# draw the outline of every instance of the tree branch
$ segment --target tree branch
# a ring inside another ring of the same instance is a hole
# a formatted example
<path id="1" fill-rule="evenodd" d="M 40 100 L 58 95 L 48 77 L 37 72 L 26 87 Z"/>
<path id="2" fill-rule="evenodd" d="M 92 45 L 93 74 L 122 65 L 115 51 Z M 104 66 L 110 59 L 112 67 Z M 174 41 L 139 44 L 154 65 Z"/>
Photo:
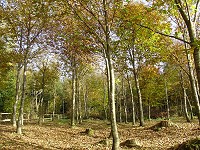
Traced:
<path id="1" fill-rule="evenodd" d="M 191 43 L 183 39 L 179 38 L 175 36 L 170 35 L 157 31 L 156 31 L 149 27 L 145 26 L 141 24 L 136 24 L 142 27 L 152 31 L 158 34 L 168 37 L 173 38 L 177 40 L 181 41 L 188 44 L 192 44 Z"/>

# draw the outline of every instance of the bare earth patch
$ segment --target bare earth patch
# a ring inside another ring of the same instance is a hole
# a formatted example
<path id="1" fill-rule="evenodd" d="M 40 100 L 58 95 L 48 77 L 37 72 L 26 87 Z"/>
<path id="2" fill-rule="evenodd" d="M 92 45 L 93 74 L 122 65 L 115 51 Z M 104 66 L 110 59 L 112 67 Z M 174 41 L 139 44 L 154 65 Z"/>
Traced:
<path id="1" fill-rule="evenodd" d="M 101 150 L 111 149 L 111 146 L 108 146 L 98 143 L 102 140 L 109 136 L 110 132 L 110 126 L 105 122 L 92 120 L 88 120 L 74 128 L 72 128 L 67 124 L 60 124 L 51 122 L 45 123 L 41 126 L 34 124 L 26 124 L 23 129 L 23 135 L 19 135 L 15 133 L 15 128 L 10 125 L 4 124 L 0 124 L 0 149 L 13 150 L 42 150 L 40 149 L 48 150 L 71 149 L 75 150 L 78 149 L 82 150 L 83 149 L 88 150 L 92 149 L 96 150 L 103 149 Z M 118 124 L 118 128 L 121 142 L 125 141 L 128 139 L 133 139 L 140 143 L 141 147 L 134 149 L 151 150 L 165 150 L 169 148 L 174 145 L 179 144 L 189 139 L 194 138 L 200 135 L 199 127 L 197 123 L 186 123 L 182 122 L 176 123 L 172 126 L 155 131 L 148 128 L 154 125 L 159 122 L 151 121 L 153 122 L 146 122 L 147 125 L 145 127 L 133 126 L 130 124 L 124 124 L 122 123 Z M 90 136 L 82 133 L 86 128 L 90 128 L 94 130 L 94 135 Z M 127 149 L 129 148 L 123 147 L 121 149 Z"/>

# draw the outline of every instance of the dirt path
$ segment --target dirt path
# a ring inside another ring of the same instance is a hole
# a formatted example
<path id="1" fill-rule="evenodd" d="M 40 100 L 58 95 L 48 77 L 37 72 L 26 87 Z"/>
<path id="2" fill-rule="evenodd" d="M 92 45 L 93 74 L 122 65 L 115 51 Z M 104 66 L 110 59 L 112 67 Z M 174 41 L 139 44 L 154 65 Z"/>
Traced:
<path id="1" fill-rule="evenodd" d="M 89 120 L 74 128 L 70 128 L 70 127 L 67 123 L 65 124 L 52 123 L 50 122 L 45 124 L 41 126 L 34 124 L 28 124 L 24 126 L 23 135 L 17 135 L 14 128 L 10 125 L 0 125 L 0 149 L 21 150 L 42 150 L 40 149 L 49 150 L 72 149 L 74 150 L 79 149 L 98 150 L 102 149 L 103 150 L 109 149 L 112 147 L 101 144 L 96 144 L 100 141 L 104 139 L 109 136 L 110 131 L 110 127 L 106 122 L 100 121 Z M 131 124 L 119 124 L 118 126 L 120 138 L 121 142 L 122 142 L 128 139 L 134 139 L 141 145 L 140 149 L 149 150 L 164 150 L 176 144 L 181 143 L 187 139 L 194 138 L 200 135 L 200 131 L 197 123 L 183 123 L 185 122 L 176 123 L 172 126 L 168 128 L 164 128 L 158 131 L 154 131 L 148 128 L 158 122 L 152 121 L 154 122 L 147 122 L 148 126 L 142 127 L 135 126 L 131 126 Z M 93 136 L 89 136 L 81 133 L 87 128 L 92 128 L 95 132 Z M 121 149 L 129 149 L 124 147 Z"/>

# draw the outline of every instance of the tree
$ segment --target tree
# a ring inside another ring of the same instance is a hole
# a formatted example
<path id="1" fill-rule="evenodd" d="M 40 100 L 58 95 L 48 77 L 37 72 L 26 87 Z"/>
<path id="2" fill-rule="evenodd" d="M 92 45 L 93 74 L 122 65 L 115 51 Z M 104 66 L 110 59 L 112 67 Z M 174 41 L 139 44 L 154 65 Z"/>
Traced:
<path id="1" fill-rule="evenodd" d="M 12 35 L 13 35 L 12 38 L 11 42 L 15 44 L 14 50 L 21 56 L 17 63 L 18 63 L 17 72 L 17 77 L 19 77 L 19 71 L 23 66 L 22 81 L 22 90 L 20 106 L 18 122 L 17 127 L 17 133 L 21 134 L 22 133 L 22 129 L 23 111 L 25 98 L 26 82 L 26 74 L 28 61 L 39 51 L 36 50 L 40 49 L 36 45 L 38 38 L 42 33 L 47 26 L 48 23 L 51 16 L 49 12 L 51 8 L 50 6 L 51 2 L 48 1 L 44 2 L 28 1 L 24 2 L 18 1 L 10 1 L 8 0 L 4 3 L 2 3 L 1 8 L 3 10 L 4 14 L 4 19 L 5 21 L 8 25 Z M 19 94 L 18 93 L 18 88 L 19 90 L 18 84 L 19 82 L 17 78 L 16 83 L 16 94 Z M 19 96 L 16 95 L 16 104 Z M 15 115 L 15 110 L 14 110 L 14 114 L 12 115 Z M 15 109 L 16 107 L 13 108 Z"/>
<path id="2" fill-rule="evenodd" d="M 147 7 L 142 4 L 138 4 L 130 3 L 127 5 L 119 11 L 118 16 L 119 23 L 119 27 L 117 31 L 117 35 L 119 36 L 121 41 L 120 44 L 123 48 L 124 49 L 126 54 L 129 61 L 129 65 L 131 65 L 131 69 L 134 75 L 135 85 L 137 93 L 138 101 L 139 105 L 140 125 L 143 126 L 144 124 L 143 106 L 141 90 L 140 85 L 140 72 L 142 67 L 149 64 L 154 64 L 155 65 L 161 61 L 161 57 L 164 50 L 164 46 L 166 49 L 166 43 L 168 44 L 171 42 L 166 38 L 165 40 L 159 35 L 154 34 L 153 32 L 146 29 L 144 29 L 137 25 L 141 22 L 145 22 L 145 24 L 152 26 L 155 24 L 155 20 L 160 25 L 156 27 L 158 28 L 162 28 L 164 26 L 169 26 L 169 24 L 162 21 L 166 18 L 162 16 L 155 12 L 149 12 Z M 148 12 L 149 13 L 144 13 L 144 12 Z"/>
<path id="3" fill-rule="evenodd" d="M 116 2 L 109 2 L 106 0 L 101 1 L 103 2 L 93 1 L 72 1 L 68 2 L 68 4 L 72 9 L 75 15 L 83 24 L 86 28 L 87 30 L 95 41 L 97 41 L 97 45 L 101 45 L 103 49 L 102 48 L 102 53 L 105 58 L 107 70 L 108 87 L 108 94 L 110 107 L 110 111 L 111 129 L 111 133 L 113 137 L 113 144 L 112 149 L 119 149 L 119 140 L 116 121 L 115 106 L 115 84 L 114 71 L 112 59 L 112 47 L 110 39 L 110 34 L 112 30 L 112 22 L 114 18 L 113 18 L 116 7 Z"/>
<path id="4" fill-rule="evenodd" d="M 156 33 L 176 39 L 186 44 L 190 45 L 190 50 L 189 48 L 190 53 L 193 53 L 194 62 L 195 66 L 196 74 L 197 74 L 198 86 L 200 83 L 200 57 L 199 52 L 200 54 L 199 45 L 198 31 L 199 25 L 198 26 L 199 18 L 199 8 L 200 2 L 199 0 L 191 1 L 187 0 L 185 1 L 180 0 L 176 0 L 172 1 L 153 1 L 152 7 L 154 11 L 156 9 L 163 14 L 167 14 L 169 18 L 173 18 L 170 20 L 176 20 L 175 24 L 179 27 L 181 22 L 184 27 L 183 29 L 178 32 L 173 33 L 167 32 L 162 32 L 162 30 L 158 31 L 153 29 L 149 26 L 144 25 L 140 24 L 141 26 L 149 29 L 156 32 Z M 194 81 L 191 76 L 192 74 L 190 76 L 191 84 L 195 100 L 196 105 L 196 109 L 198 110 L 197 116 L 198 114 L 199 123 L 200 125 L 200 107 L 198 97 L 196 92 L 195 91 Z M 184 38 L 180 37 L 181 34 L 186 36 L 184 36 Z"/>

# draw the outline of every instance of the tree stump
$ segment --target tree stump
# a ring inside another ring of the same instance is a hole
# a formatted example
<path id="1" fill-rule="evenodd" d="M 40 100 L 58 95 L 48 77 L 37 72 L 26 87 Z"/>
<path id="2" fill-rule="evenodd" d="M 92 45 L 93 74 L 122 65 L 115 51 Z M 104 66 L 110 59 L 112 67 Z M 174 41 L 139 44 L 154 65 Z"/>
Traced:
<path id="1" fill-rule="evenodd" d="M 169 120 L 164 120 L 160 122 L 161 129 L 163 127 L 169 127 Z"/>
<path id="2" fill-rule="evenodd" d="M 162 120 L 162 121 L 149 128 L 150 129 L 151 129 L 155 131 L 160 131 L 162 128 L 169 127 L 171 123 L 170 122 L 169 120 Z"/>
<path id="3" fill-rule="evenodd" d="M 136 140 L 134 139 L 130 139 L 125 141 L 121 143 L 120 142 L 120 146 L 131 148 L 140 148 L 141 147 L 140 143 Z"/>
<path id="4" fill-rule="evenodd" d="M 94 136 L 94 130 L 90 129 L 92 128 L 88 128 L 83 132 L 80 133 L 85 134 L 90 136 Z"/>

